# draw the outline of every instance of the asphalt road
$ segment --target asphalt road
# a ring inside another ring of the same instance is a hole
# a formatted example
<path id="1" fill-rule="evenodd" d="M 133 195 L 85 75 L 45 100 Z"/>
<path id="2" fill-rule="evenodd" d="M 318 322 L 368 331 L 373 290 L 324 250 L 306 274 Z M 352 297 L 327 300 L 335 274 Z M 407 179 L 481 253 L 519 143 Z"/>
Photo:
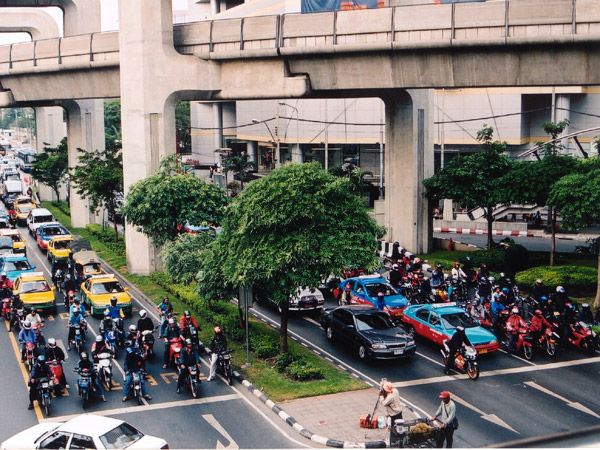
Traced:
<path id="1" fill-rule="evenodd" d="M 510 237 L 518 244 L 522 245 L 531 251 L 546 252 L 550 252 L 551 241 L 549 237 Z M 462 243 L 475 245 L 484 248 L 487 246 L 487 235 L 476 235 L 449 233 L 434 233 L 434 237 L 439 238 L 447 239 L 451 238 Z M 571 253 L 575 251 L 575 247 L 581 245 L 586 245 L 586 241 L 581 241 L 569 238 L 557 238 L 556 243 L 557 252 Z M 500 236 L 494 236 L 494 240 L 498 242 L 504 238 Z"/>
<path id="2" fill-rule="evenodd" d="M 409 359 L 392 361 L 360 361 L 355 350 L 346 348 L 339 342 L 329 342 L 317 322 L 318 318 L 313 315 L 294 315 L 290 321 L 290 336 L 310 347 L 319 354 L 375 386 L 383 377 L 395 383 L 403 397 L 422 415 L 434 413 L 440 403 L 436 395 L 442 390 L 451 390 L 457 403 L 460 426 L 455 436 L 456 447 L 481 447 L 521 438 L 539 436 L 600 424 L 600 392 L 595 388 L 600 372 L 600 355 L 589 358 L 569 348 L 562 348 L 554 359 L 537 352 L 531 361 L 499 351 L 479 358 L 482 376 L 476 381 L 467 380 L 464 375 L 444 376 L 438 347 L 422 339 L 417 339 L 417 353 Z M 254 312 L 258 317 L 275 325 L 280 320 L 277 311 L 265 306 L 254 304 Z"/>
<path id="3" fill-rule="evenodd" d="M 16 433 L 37 423 L 41 420 L 64 420 L 84 412 L 89 412 L 117 417 L 127 421 L 146 433 L 166 439 L 172 448 L 297 448 L 305 445 L 287 435 L 266 416 L 257 411 L 255 406 L 235 385 L 230 387 L 220 379 L 201 383 L 201 398 L 195 400 L 186 389 L 180 396 L 176 392 L 176 375 L 173 369 L 162 370 L 162 342 L 158 341 L 155 349 L 158 356 L 146 366 L 149 373 L 149 392 L 153 398 L 139 407 L 133 399 L 123 404 L 123 372 L 124 350 L 120 350 L 113 365 L 114 385 L 112 391 L 106 394 L 107 402 L 93 401 L 84 409 L 77 393 L 76 382 L 77 374 L 72 371 L 78 360 L 75 350 L 66 351 L 68 315 L 60 299 L 58 305 L 58 315 L 47 317 L 43 333 L 46 338 L 54 337 L 68 356 L 63 367 L 70 386 L 67 396 L 53 399 L 50 418 L 45 417 L 37 405 L 33 412 L 27 410 L 28 403 L 26 382 L 28 374 L 18 361 L 20 354 L 16 350 L 16 337 L 0 325 L 0 344 L 3 356 L 0 360 L 0 369 L 3 381 L 0 385 L 0 394 L 5 406 L 0 412 L 0 442 Z M 20 228 L 23 236 L 27 236 L 27 253 L 30 260 L 49 277 L 49 263 L 25 228 Z M 89 351 L 100 321 L 88 317 L 88 341 L 85 346 Z M 134 299 L 134 317 L 126 322 L 125 327 L 133 321 L 137 321 L 137 310 L 150 308 Z M 208 375 L 208 367 L 205 360 L 202 369 L 202 380 Z"/>

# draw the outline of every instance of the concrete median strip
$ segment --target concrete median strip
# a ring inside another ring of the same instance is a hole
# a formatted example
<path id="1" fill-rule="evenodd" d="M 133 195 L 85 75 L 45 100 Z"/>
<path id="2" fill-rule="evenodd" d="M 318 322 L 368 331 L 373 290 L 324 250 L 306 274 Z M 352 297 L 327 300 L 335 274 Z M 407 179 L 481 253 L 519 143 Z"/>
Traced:
<path id="1" fill-rule="evenodd" d="M 382 440 L 359 442 L 352 442 L 333 439 L 318 435 L 307 429 L 296 421 L 296 419 L 288 414 L 261 391 L 253 386 L 250 382 L 243 378 L 241 374 L 234 370 L 234 376 L 243 386 L 276 414 L 279 418 L 285 422 L 297 432 L 304 437 L 314 442 L 325 446 L 337 448 L 383 448 L 387 447 L 386 441 Z"/>

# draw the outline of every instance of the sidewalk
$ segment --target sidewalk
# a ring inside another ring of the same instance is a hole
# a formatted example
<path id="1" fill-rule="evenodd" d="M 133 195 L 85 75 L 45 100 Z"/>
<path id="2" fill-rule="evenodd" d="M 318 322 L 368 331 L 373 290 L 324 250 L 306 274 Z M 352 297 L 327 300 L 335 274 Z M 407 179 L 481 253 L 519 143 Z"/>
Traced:
<path id="1" fill-rule="evenodd" d="M 281 408 L 303 426 L 312 432 L 328 438 L 347 442 L 362 443 L 370 441 L 387 440 L 390 432 L 385 429 L 363 429 L 359 427 L 359 419 L 360 415 L 372 414 L 379 390 L 372 388 L 362 390 L 307 398 L 278 403 Z M 379 406 L 374 415 L 385 416 L 385 409 Z M 415 418 L 414 414 L 407 410 L 404 414 L 404 418 Z"/>

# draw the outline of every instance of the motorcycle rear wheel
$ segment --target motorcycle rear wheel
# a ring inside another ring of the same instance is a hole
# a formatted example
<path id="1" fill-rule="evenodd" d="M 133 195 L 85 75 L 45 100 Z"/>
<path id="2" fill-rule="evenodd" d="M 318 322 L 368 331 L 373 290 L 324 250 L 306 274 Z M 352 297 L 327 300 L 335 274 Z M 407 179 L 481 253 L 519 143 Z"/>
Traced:
<path id="1" fill-rule="evenodd" d="M 556 354 L 556 344 L 547 341 L 546 344 L 546 351 L 549 356 L 554 357 Z"/>
<path id="2" fill-rule="evenodd" d="M 43 397 L 43 403 L 45 414 L 48 418 L 50 415 L 50 399 L 45 397 Z"/>
<path id="3" fill-rule="evenodd" d="M 532 359 L 533 355 L 533 351 L 532 346 L 530 346 L 524 345 L 523 348 L 524 357 L 529 361 Z"/>
<path id="4" fill-rule="evenodd" d="M 479 376 L 480 373 L 477 365 L 473 365 L 472 363 L 468 362 L 466 368 L 466 372 L 468 376 L 471 380 L 476 380 Z"/>
<path id="5" fill-rule="evenodd" d="M 229 385 L 232 385 L 233 383 L 233 377 L 232 368 L 230 364 L 226 369 L 226 378 Z"/>

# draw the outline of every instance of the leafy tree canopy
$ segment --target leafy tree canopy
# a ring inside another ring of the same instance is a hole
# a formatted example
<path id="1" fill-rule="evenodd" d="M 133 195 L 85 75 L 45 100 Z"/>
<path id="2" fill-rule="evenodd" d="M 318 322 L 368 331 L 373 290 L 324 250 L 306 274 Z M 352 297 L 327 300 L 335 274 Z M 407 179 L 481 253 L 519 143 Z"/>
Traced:
<path id="1" fill-rule="evenodd" d="M 35 155 L 32 165 L 31 175 L 36 180 L 50 187 L 55 193 L 57 200 L 60 200 L 60 186 L 65 181 L 68 171 L 68 152 L 67 139 L 65 136 L 61 141 L 57 147 L 45 147 L 43 152 Z"/>
<path id="2" fill-rule="evenodd" d="M 127 195 L 122 211 L 128 222 L 136 226 L 142 232 L 147 235 L 159 246 L 170 240 L 174 239 L 181 233 L 181 227 L 187 223 L 194 225 L 217 225 L 221 222 L 227 200 L 223 192 L 217 187 L 189 174 L 178 173 L 176 160 L 172 158 L 167 158 L 157 173 L 134 184 Z"/>
<path id="3" fill-rule="evenodd" d="M 204 232 L 196 234 L 183 233 L 179 236 L 174 241 L 166 243 L 161 252 L 161 256 L 164 264 L 165 272 L 176 282 L 184 284 L 192 282 L 195 278 L 199 269 L 199 264 L 202 259 L 202 255 L 206 248 L 215 238 L 215 234 L 210 232 Z"/>
<path id="4" fill-rule="evenodd" d="M 121 139 L 121 104 L 120 100 L 114 100 L 110 101 L 105 101 L 104 106 L 105 137 L 106 146 L 111 147 L 120 145 Z"/>

